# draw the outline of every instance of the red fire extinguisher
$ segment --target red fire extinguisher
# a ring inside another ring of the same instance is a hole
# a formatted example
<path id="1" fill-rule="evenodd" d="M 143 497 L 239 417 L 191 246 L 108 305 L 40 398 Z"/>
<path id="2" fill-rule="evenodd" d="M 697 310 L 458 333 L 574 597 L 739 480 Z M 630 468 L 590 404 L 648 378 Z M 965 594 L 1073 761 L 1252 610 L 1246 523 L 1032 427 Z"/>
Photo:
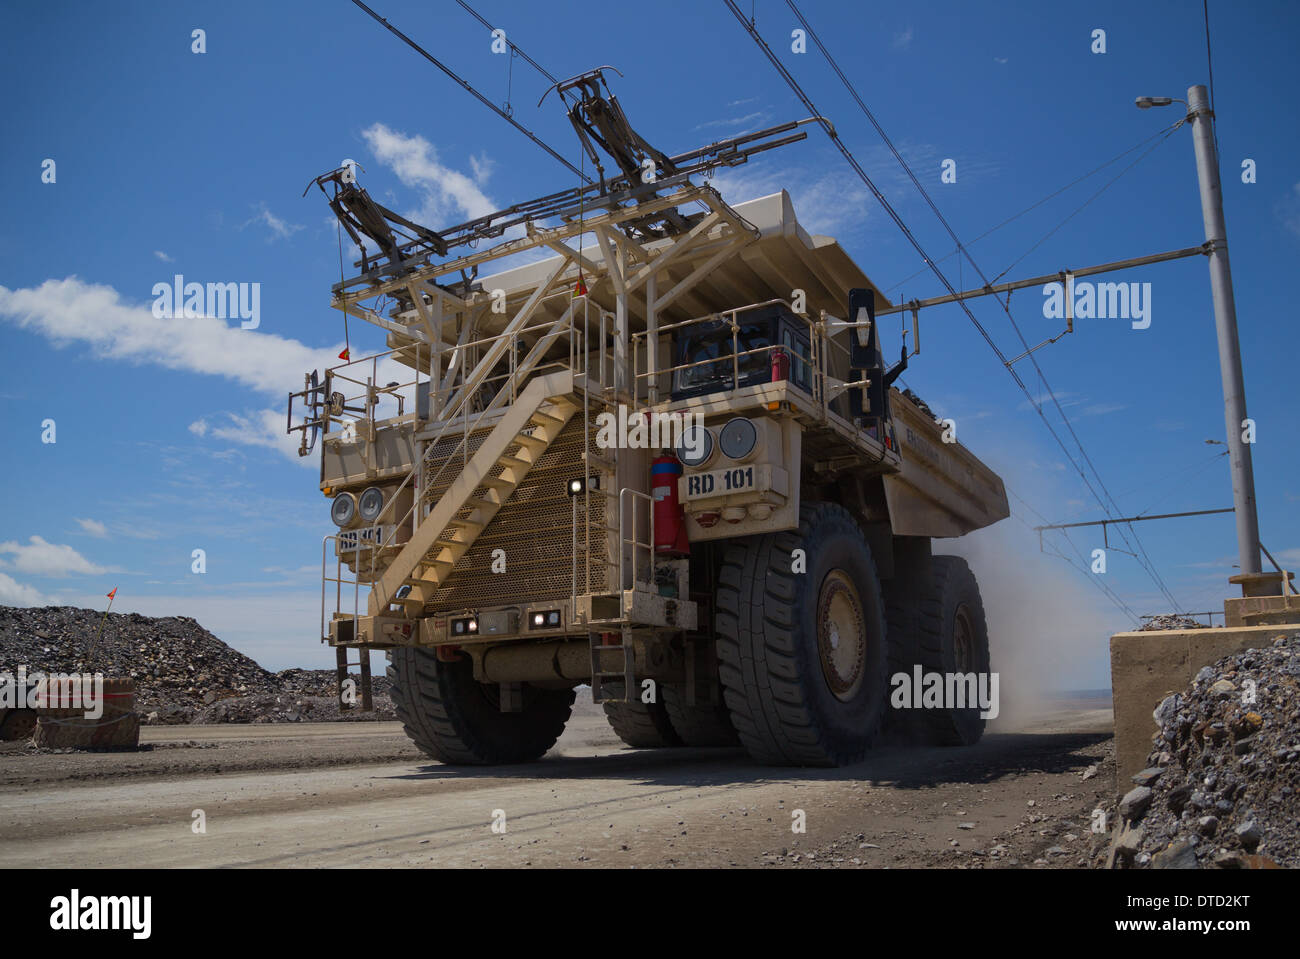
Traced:
<path id="1" fill-rule="evenodd" d="M 678 494 L 678 480 L 684 471 L 681 462 L 673 454 L 663 454 L 652 461 L 651 491 L 654 502 L 654 535 L 656 552 L 660 554 L 683 556 L 689 555 L 690 550 L 683 510 Z"/>
<path id="2" fill-rule="evenodd" d="M 783 348 L 777 347 L 771 354 L 771 382 L 780 382 L 788 379 L 790 363 L 789 356 Z"/>

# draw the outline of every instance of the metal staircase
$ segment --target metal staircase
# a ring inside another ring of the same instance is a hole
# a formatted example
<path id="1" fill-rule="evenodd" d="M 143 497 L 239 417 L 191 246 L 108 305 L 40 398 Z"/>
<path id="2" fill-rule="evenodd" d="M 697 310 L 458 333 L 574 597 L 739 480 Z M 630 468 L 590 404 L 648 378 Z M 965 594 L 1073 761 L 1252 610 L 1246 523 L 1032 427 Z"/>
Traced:
<path id="1" fill-rule="evenodd" d="M 548 448 L 580 407 L 573 395 L 573 374 L 568 369 L 532 378 L 426 516 L 371 590 L 370 611 L 375 615 L 397 600 L 398 588 L 408 584 L 410 591 L 400 601 L 408 614 L 416 615 L 494 517 L 543 452 Z"/>

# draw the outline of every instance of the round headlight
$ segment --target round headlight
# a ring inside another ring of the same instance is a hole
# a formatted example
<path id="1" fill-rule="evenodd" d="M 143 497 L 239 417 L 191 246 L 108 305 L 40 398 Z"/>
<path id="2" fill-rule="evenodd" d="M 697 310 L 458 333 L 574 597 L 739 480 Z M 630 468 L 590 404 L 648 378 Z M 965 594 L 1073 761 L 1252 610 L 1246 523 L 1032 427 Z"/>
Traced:
<path id="1" fill-rule="evenodd" d="M 724 455 L 734 460 L 740 460 L 752 453 L 757 445 L 757 430 L 751 421 L 743 417 L 738 417 L 731 420 L 722 427 L 719 436 L 719 445 Z"/>
<path id="2" fill-rule="evenodd" d="M 358 500 L 358 510 L 362 520 L 367 523 L 373 524 L 377 519 L 382 511 L 384 504 L 384 494 L 378 487 L 370 487 L 361 494 Z"/>
<path id="3" fill-rule="evenodd" d="M 701 425 L 696 425 L 687 428 L 682 433 L 677 445 L 676 454 L 684 465 L 692 468 L 697 467 L 707 462 L 712 457 L 714 444 L 712 435 L 709 430 Z"/>
<path id="4" fill-rule="evenodd" d="M 356 517 L 357 509 L 357 499 L 352 493 L 344 492 L 337 495 L 333 500 L 331 506 L 331 518 L 340 529 L 349 526 Z"/>

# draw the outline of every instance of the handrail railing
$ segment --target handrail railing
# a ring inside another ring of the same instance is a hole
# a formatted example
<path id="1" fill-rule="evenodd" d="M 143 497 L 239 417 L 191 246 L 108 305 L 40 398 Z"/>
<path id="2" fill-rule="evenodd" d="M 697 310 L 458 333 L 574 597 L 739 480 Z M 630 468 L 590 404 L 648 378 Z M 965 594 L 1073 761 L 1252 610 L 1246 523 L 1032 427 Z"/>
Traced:
<path id="1" fill-rule="evenodd" d="M 642 341 L 648 338 L 648 330 L 632 333 L 633 361 L 633 383 L 638 384 L 644 380 L 667 376 L 671 382 L 677 372 L 704 366 L 712 366 L 730 362 L 732 366 L 731 389 L 739 388 L 741 379 L 740 362 L 743 357 L 780 352 L 792 362 L 806 368 L 813 398 L 823 412 L 828 405 L 822 381 L 825 375 L 824 363 L 820 360 L 827 346 L 832 346 L 848 354 L 845 348 L 826 335 L 825 318 L 814 319 L 795 312 L 789 302 L 780 297 L 723 311 L 712 313 L 656 327 L 656 334 L 696 325 L 726 322 L 730 317 L 731 349 L 728 355 L 687 363 L 673 363 L 663 368 L 640 370 L 640 350 Z M 778 304 L 786 306 L 793 315 L 804 321 L 808 328 L 810 355 L 806 358 L 786 344 L 776 343 L 741 351 L 737 318 L 742 313 Z M 634 387 L 634 397 L 639 397 L 640 391 Z"/>
<path id="2" fill-rule="evenodd" d="M 644 549 L 648 554 L 646 565 L 650 575 L 648 582 L 653 582 L 654 558 L 654 501 L 652 496 L 634 489 L 624 487 L 619 492 L 619 547 L 618 590 L 623 591 L 628 581 L 625 576 L 625 547 L 631 546 L 631 587 L 635 588 L 637 580 L 639 550 Z M 638 541 L 636 537 L 637 521 L 637 503 L 643 500 L 647 503 L 649 537 L 647 542 Z M 630 496 L 632 507 L 632 538 L 627 538 L 626 509 L 627 504 L 625 498 Z"/>
<path id="3" fill-rule="evenodd" d="M 506 333 L 499 333 L 461 344 L 456 348 L 465 349 L 494 343 L 508 337 L 509 365 L 508 380 L 476 414 L 464 409 L 488 385 L 501 377 L 485 377 L 473 390 L 461 389 L 450 406 L 440 411 L 440 427 L 428 440 L 424 451 L 395 491 L 389 496 L 371 529 L 379 531 L 378 542 L 362 543 L 359 534 L 357 550 L 368 549 L 371 586 L 378 581 L 376 564 L 384 549 L 394 545 L 394 536 L 410 521 L 412 533 L 418 524 L 419 513 L 428 498 L 428 492 L 437 486 L 448 466 L 459 456 L 463 463 L 468 460 L 469 440 L 488 416 L 498 409 L 507 395 L 512 403 L 517 399 L 519 380 L 549 367 L 567 368 L 562 360 L 541 362 L 559 337 L 568 336 L 568 369 L 576 375 L 586 376 L 590 318 L 584 303 L 582 322 L 576 322 L 576 309 L 570 308 L 557 318 L 534 323 Z M 407 512 L 384 534 L 382 529 L 385 519 L 395 514 L 395 506 L 405 488 L 422 474 L 435 448 L 450 431 L 453 435 L 457 428 L 462 434 L 455 448 L 446 454 L 436 473 L 423 483 Z M 520 337 L 542 330 L 521 362 L 518 358 Z M 600 325 L 604 329 L 605 311 L 600 310 Z"/>

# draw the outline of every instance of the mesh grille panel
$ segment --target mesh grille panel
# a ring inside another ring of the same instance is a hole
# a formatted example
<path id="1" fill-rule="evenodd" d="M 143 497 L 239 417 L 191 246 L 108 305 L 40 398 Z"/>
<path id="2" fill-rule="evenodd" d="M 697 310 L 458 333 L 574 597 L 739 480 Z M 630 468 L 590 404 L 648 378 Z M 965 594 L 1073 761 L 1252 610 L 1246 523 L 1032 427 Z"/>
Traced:
<path id="1" fill-rule="evenodd" d="M 561 599 L 571 595 L 573 559 L 572 502 L 565 489 L 566 481 L 582 474 L 582 413 L 576 414 L 542 455 L 426 606 L 426 612 L 477 606 L 493 606 L 513 602 Z M 610 544 L 605 532 L 606 494 L 613 477 L 601 475 L 601 489 L 578 499 L 578 592 L 586 592 L 588 571 L 591 591 L 603 591 L 613 576 L 609 568 Z M 439 495 L 454 481 L 458 468 L 455 463 L 444 472 L 434 494 Z M 492 573 L 492 552 L 497 549 L 505 550 L 506 572 Z M 590 502 L 591 549 L 587 551 L 584 534 L 587 498 Z M 488 432 L 471 437 L 469 448 L 476 451 Z M 594 449 L 595 426 L 590 433 Z M 482 496 L 486 490 L 480 489 L 473 495 Z"/>

